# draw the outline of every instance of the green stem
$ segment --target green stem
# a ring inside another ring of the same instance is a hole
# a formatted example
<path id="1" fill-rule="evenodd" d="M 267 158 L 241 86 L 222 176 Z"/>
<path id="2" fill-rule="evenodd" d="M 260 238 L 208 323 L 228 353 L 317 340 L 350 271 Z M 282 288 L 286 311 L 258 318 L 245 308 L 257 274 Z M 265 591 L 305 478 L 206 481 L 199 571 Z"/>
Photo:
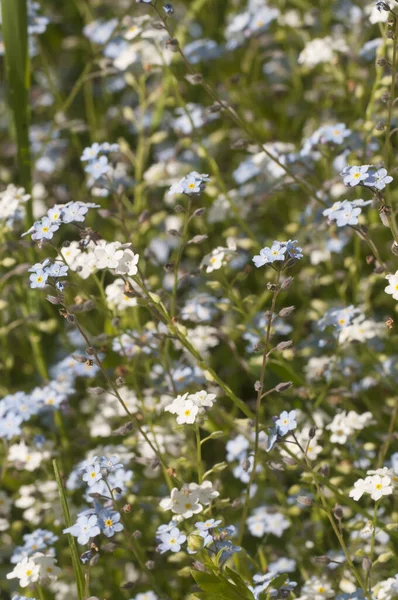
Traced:
<path id="1" fill-rule="evenodd" d="M 198 483 L 201 484 L 203 475 L 202 470 L 201 444 L 200 433 L 200 429 L 198 424 L 196 422 L 195 426 L 195 430 L 196 450 L 197 468 L 198 474 Z"/>
<path id="2" fill-rule="evenodd" d="M 394 16 L 394 33 L 392 41 L 393 43 L 393 54 L 392 63 L 391 82 L 390 95 L 388 107 L 388 113 L 385 131 L 386 133 L 384 148 L 384 165 L 387 171 L 389 167 L 390 149 L 390 134 L 392 115 L 393 107 L 393 103 L 395 99 L 396 78 L 397 64 L 397 48 L 398 26 L 398 20 L 396 16 Z"/>
<path id="3" fill-rule="evenodd" d="M 242 542 L 244 534 L 244 530 L 248 514 L 250 503 L 250 490 L 255 478 L 258 461 L 259 447 L 260 427 L 261 405 L 263 385 L 268 357 L 269 347 L 271 332 L 272 319 L 275 308 L 277 298 L 280 291 L 279 283 L 281 271 L 277 271 L 275 282 L 276 287 L 273 293 L 271 304 L 270 314 L 268 318 L 262 361 L 262 365 L 257 394 L 255 424 L 255 439 L 253 461 L 249 482 L 247 486 L 242 514 L 240 523 L 238 545 L 240 546 Z"/>

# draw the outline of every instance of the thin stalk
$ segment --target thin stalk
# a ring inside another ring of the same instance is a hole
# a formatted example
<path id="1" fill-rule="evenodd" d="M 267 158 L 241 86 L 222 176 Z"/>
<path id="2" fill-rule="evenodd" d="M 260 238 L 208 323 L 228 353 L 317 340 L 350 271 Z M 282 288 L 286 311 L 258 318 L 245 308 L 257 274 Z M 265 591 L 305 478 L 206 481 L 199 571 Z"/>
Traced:
<path id="1" fill-rule="evenodd" d="M 198 483 L 201 484 L 202 482 L 203 475 L 202 470 L 202 465 L 201 446 L 200 429 L 198 424 L 196 422 L 195 426 L 195 430 L 196 452 L 197 467 L 198 475 Z"/>
<path id="2" fill-rule="evenodd" d="M 276 274 L 275 283 L 276 288 L 273 293 L 270 312 L 268 319 L 262 360 L 262 364 L 257 395 L 255 421 L 255 437 L 253 463 L 249 481 L 247 486 L 242 514 L 240 523 L 238 545 L 241 545 L 243 538 L 245 525 L 248 514 L 250 502 L 250 490 L 255 478 L 256 469 L 258 462 L 260 430 L 261 402 L 263 396 L 262 391 L 268 357 L 269 348 L 271 333 L 272 318 L 275 308 L 276 303 L 280 290 L 279 282 L 281 273 L 278 269 Z"/>
<path id="3" fill-rule="evenodd" d="M 389 101 L 388 106 L 388 113 L 385 131 L 386 132 L 384 148 L 384 165 L 387 170 L 389 166 L 390 150 L 390 134 L 392 115 L 393 107 L 393 103 L 395 99 L 396 80 L 397 68 L 397 55 L 398 21 L 397 17 L 394 14 L 394 33 L 392 41 L 393 43 L 393 52 L 391 72 L 391 84 Z"/>

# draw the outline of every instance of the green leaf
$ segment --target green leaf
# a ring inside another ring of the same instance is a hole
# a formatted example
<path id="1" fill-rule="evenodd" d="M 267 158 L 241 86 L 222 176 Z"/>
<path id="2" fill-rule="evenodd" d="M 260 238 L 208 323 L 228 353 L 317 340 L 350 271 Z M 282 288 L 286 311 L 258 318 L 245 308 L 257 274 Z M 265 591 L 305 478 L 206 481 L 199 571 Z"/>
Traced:
<path id="1" fill-rule="evenodd" d="M 29 112 L 30 67 L 28 50 L 27 9 L 27 0 L 2 0 L 1 4 L 2 12 L 2 28 L 5 51 L 8 91 L 8 102 L 13 115 L 18 155 L 19 181 L 27 192 L 31 193 L 31 163 L 29 133 Z M 31 225 L 33 221 L 32 199 L 26 204 L 28 224 Z"/>
<path id="2" fill-rule="evenodd" d="M 232 579 L 239 591 L 242 595 L 242 598 L 249 600 L 253 600 L 254 598 L 252 592 L 248 589 L 247 585 L 240 575 L 235 571 L 228 567 L 225 567 L 225 572 L 228 578 Z"/>
<path id="3" fill-rule="evenodd" d="M 193 578 L 202 590 L 214 594 L 218 594 L 225 600 L 242 600 L 241 595 L 236 588 L 224 578 L 214 573 L 204 573 L 200 571 L 192 571 Z"/>
<path id="4" fill-rule="evenodd" d="M 72 559 L 72 563 L 76 582 L 78 600 L 84 600 L 84 580 L 78 551 L 75 539 L 71 534 L 67 534 Z M 65 523 L 67 528 L 73 525 L 72 524 L 66 496 L 64 489 L 56 460 L 54 458 L 53 462 L 53 466 L 62 508 Z"/>
<path id="5" fill-rule="evenodd" d="M 277 360 L 270 360 L 268 364 L 271 370 L 283 380 L 290 380 L 295 384 L 293 385 L 301 386 L 305 384 L 305 382 L 303 378 L 287 364 L 283 361 Z"/>

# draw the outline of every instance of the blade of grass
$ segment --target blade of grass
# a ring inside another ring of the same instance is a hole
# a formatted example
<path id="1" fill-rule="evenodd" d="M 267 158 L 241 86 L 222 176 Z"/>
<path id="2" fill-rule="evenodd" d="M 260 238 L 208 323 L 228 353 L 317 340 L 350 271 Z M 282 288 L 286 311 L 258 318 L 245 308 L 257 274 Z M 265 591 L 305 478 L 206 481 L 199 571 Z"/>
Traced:
<path id="1" fill-rule="evenodd" d="M 13 115 L 17 148 L 19 179 L 20 183 L 28 193 L 31 193 L 31 161 L 29 137 L 29 127 L 30 111 L 29 100 L 30 78 L 30 66 L 28 48 L 28 31 L 27 0 L 2 0 L 1 4 L 2 14 L 2 29 L 4 42 L 8 88 L 8 102 Z M 29 228 L 33 221 L 32 199 L 26 205 L 27 220 Z"/>
<path id="2" fill-rule="evenodd" d="M 78 600 L 84 600 L 84 579 L 80 564 L 80 560 L 75 538 L 71 535 L 67 533 L 71 555 L 73 568 L 76 581 Z M 59 493 L 64 519 L 66 526 L 71 528 L 72 524 L 66 496 L 56 460 L 54 459 L 52 462 Z"/>

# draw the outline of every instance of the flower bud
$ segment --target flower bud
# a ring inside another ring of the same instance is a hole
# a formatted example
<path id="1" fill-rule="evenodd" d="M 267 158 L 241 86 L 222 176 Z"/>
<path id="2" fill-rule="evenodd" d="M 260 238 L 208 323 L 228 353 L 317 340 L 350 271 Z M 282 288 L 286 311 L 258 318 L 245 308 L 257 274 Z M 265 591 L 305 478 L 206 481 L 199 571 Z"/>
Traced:
<path id="1" fill-rule="evenodd" d="M 276 385 L 278 386 L 275 387 L 275 391 L 280 393 L 285 391 L 291 387 L 293 386 L 293 382 L 289 381 L 287 382 L 282 382 Z"/>
<path id="2" fill-rule="evenodd" d="M 203 543 L 204 541 L 202 537 L 196 534 L 189 534 L 187 538 L 187 543 L 189 550 L 196 552 L 201 550 L 203 547 Z"/>

